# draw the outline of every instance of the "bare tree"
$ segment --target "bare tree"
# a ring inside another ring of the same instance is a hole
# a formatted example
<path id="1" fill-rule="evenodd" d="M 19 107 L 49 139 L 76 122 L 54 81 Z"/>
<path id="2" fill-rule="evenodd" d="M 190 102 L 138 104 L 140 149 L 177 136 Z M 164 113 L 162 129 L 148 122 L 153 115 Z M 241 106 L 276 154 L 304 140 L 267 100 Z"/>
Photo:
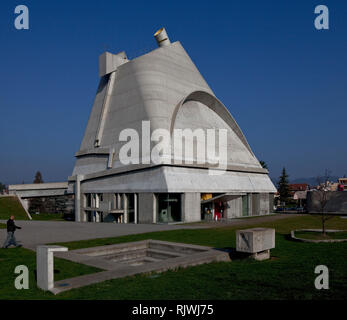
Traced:
<path id="1" fill-rule="evenodd" d="M 329 201 L 330 196 L 329 183 L 330 172 L 327 168 L 324 175 L 322 176 L 318 176 L 316 179 L 318 184 L 316 192 L 317 195 L 318 193 L 318 198 L 320 211 L 319 213 L 321 217 L 322 229 L 322 233 L 325 237 L 326 233 L 325 222 L 333 217 L 333 215 L 326 212 L 326 207 Z"/>

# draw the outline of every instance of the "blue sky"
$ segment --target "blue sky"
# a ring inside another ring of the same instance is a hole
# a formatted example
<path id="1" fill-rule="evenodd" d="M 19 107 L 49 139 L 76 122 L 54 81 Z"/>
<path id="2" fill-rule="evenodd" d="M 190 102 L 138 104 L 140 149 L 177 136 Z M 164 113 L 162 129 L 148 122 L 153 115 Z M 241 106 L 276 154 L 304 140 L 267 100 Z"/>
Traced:
<path id="1" fill-rule="evenodd" d="M 347 1 L 302 1 L 285 0 L 243 1 L 149 1 L 70 1 L 31 1 L 0 1 L 0 182 L 9 183 L 32 182 L 36 171 L 41 170 L 45 181 L 64 181 L 72 172 L 75 153 L 79 148 L 98 84 L 98 55 L 107 50 L 114 53 L 125 50 L 131 59 L 157 47 L 152 33 L 164 25 L 172 41 L 179 39 L 219 99 L 227 106 L 245 134 L 258 159 L 268 162 L 271 177 L 277 177 L 282 167 L 286 166 L 291 178 L 316 176 L 328 168 L 335 175 L 347 174 L 347 104 Z M 330 15 L 330 29 L 317 31 L 314 27 L 314 7 L 320 4 L 328 5 Z M 21 3 L 29 7 L 30 30 L 16 30 L 14 26 L 14 8 Z"/>

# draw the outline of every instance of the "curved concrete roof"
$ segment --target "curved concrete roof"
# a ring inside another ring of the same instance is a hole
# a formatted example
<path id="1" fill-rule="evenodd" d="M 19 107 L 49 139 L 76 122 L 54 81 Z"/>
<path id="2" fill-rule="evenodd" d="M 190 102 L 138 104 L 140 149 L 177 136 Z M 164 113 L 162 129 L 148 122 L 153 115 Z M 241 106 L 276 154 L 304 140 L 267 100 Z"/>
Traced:
<path id="1" fill-rule="evenodd" d="M 121 130 L 131 128 L 141 133 L 142 127 L 142 121 L 150 121 L 151 133 L 156 129 L 165 129 L 172 133 L 174 129 L 184 125 L 192 129 L 200 126 L 206 129 L 210 123 L 214 129 L 222 127 L 228 129 L 228 153 L 230 152 L 228 159 L 228 166 L 242 167 L 258 173 L 261 167 L 241 130 L 228 110 L 216 97 L 180 43 L 174 42 L 167 46 L 161 47 L 133 60 L 124 59 L 121 65 L 117 65 L 114 71 L 101 77 L 95 99 L 80 149 L 76 155 L 76 162 L 73 175 L 86 175 L 106 171 L 109 163 L 109 153 L 115 151 L 115 155 L 125 143 L 118 140 Z M 112 168 L 123 167 L 116 155 L 113 161 Z M 194 114 L 195 110 L 199 115 L 199 124 Z M 150 154 L 141 154 L 142 158 L 150 157 Z M 189 114 L 185 119 L 183 113 Z"/>
<path id="2" fill-rule="evenodd" d="M 250 152 L 253 156 L 253 153 L 244 135 L 236 122 L 228 110 L 220 100 L 213 95 L 208 92 L 202 91 L 194 91 L 188 94 L 176 107 L 172 116 L 170 129 L 170 133 L 172 134 L 177 115 L 178 112 L 183 105 L 184 104 L 189 101 L 195 101 L 200 102 L 208 107 L 221 117 L 237 135 L 239 138 Z"/>

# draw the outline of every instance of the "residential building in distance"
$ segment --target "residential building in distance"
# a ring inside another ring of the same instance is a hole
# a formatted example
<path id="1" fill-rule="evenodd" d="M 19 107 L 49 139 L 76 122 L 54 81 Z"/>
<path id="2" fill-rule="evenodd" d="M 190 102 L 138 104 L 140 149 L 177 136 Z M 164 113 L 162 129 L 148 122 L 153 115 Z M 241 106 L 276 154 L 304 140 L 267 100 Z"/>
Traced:
<path id="1" fill-rule="evenodd" d="M 298 183 L 294 184 L 289 184 L 289 188 L 293 199 L 294 200 L 296 201 L 299 207 L 301 207 L 305 205 L 306 204 L 307 192 L 309 189 L 309 185 L 305 183 Z"/>
<path id="2" fill-rule="evenodd" d="M 338 181 L 338 191 L 347 191 L 347 178 L 345 177 L 341 178 L 339 178 Z"/>

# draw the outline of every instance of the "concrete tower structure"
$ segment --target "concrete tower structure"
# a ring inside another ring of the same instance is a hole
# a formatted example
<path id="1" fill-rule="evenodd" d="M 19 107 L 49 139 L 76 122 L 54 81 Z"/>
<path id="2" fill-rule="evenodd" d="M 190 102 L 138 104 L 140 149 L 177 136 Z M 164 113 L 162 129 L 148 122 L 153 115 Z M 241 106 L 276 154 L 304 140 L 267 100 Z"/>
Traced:
<path id="1" fill-rule="evenodd" d="M 76 154 L 76 161 L 73 173 L 69 180 L 69 191 L 75 193 L 75 211 L 76 221 L 114 221 L 122 223 L 161 223 L 198 221 L 212 216 L 213 209 L 222 212 L 224 218 L 268 214 L 272 207 L 272 195 L 276 190 L 268 176 L 268 171 L 260 165 L 241 130 L 228 110 L 216 97 L 178 40 L 172 44 L 164 28 L 154 33 L 159 48 L 130 61 L 124 52 L 113 54 L 106 52 L 99 57 L 99 71 L 100 81 L 80 149 Z M 219 157 L 218 167 L 212 160 L 222 149 L 226 151 L 223 159 Z M 214 129 L 215 139 L 207 137 Z"/>

